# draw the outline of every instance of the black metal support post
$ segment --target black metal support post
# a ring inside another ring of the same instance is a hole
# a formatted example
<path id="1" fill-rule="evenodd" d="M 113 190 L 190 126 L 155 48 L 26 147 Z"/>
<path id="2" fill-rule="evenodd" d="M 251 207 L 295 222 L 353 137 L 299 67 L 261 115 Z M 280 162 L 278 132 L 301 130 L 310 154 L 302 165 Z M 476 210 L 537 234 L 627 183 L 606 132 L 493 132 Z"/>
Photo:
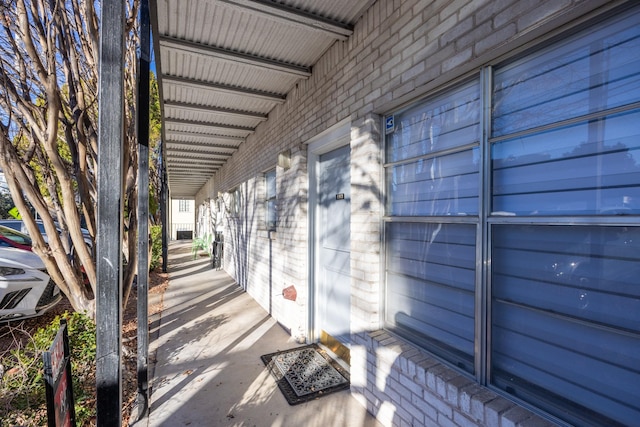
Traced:
<path id="1" fill-rule="evenodd" d="M 137 114 L 137 125 L 139 148 L 138 181 L 138 259 L 137 292 L 137 374 L 138 394 L 137 398 L 138 420 L 145 418 L 149 411 L 148 374 L 148 354 L 149 336 L 148 313 L 149 261 L 149 130 L 149 89 L 150 49 L 150 27 L 149 0 L 141 0 L 140 9 L 140 47 Z"/>
<path id="2" fill-rule="evenodd" d="M 161 201 L 160 206 L 161 210 L 162 232 L 162 256 L 163 260 L 162 265 L 162 270 L 165 274 L 167 272 L 168 252 L 168 236 L 169 228 L 167 219 L 168 201 L 168 188 L 166 170 L 166 163 L 164 146 L 163 144 L 161 152 L 162 159 L 161 174 Z"/>
<path id="3" fill-rule="evenodd" d="M 124 100 L 125 2 L 103 2 L 101 7 L 100 55 L 99 68 L 99 120 L 97 230 L 97 283 L 96 306 L 97 339 L 96 358 L 97 412 L 97 427 L 117 427 L 122 425 L 122 374 L 121 370 L 122 316 L 122 253 L 123 173 L 122 169 L 124 130 Z"/>

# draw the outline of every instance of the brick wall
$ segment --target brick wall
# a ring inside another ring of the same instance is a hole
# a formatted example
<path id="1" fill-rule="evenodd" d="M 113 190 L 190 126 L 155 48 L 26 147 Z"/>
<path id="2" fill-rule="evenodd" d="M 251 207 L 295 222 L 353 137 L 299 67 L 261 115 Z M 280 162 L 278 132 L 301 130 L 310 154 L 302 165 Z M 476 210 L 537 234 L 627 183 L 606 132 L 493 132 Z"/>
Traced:
<path id="1" fill-rule="evenodd" d="M 276 107 L 269 117 L 241 147 L 198 196 L 197 203 L 239 186 L 245 193 L 246 208 L 242 216 L 228 219 L 225 240 L 225 269 L 296 338 L 303 340 L 307 334 L 308 300 L 308 182 L 306 141 L 345 119 L 351 120 L 351 267 L 352 393 L 386 425 L 495 426 L 542 426 L 550 423 L 479 385 L 475 381 L 443 365 L 420 350 L 380 330 L 383 288 L 381 237 L 384 188 L 381 116 L 429 92 L 516 52 L 524 46 L 551 36 L 562 26 L 574 23 L 615 3 L 598 0 L 559 0 L 537 1 L 496 0 L 379 0 L 362 16 L 349 40 L 335 43 L 313 68 L 312 77 L 299 82 L 291 91 L 285 103 Z M 277 231 L 271 234 L 264 229 L 264 188 L 261 180 L 264 172 L 276 168 L 277 154 L 284 150 L 291 150 L 292 163 L 289 169 L 277 168 Z M 282 288 L 296 286 L 299 298 L 294 302 L 282 298 Z"/>
<path id="2" fill-rule="evenodd" d="M 466 427 L 470 426 L 535 427 L 555 426 L 555 424 L 477 384 L 474 380 L 442 364 L 426 353 L 385 331 L 357 334 L 354 341 L 359 356 L 365 358 L 365 363 L 357 367 L 351 366 L 351 381 L 352 393 L 357 394 L 363 404 L 383 425 L 404 426 L 447 426 Z"/>

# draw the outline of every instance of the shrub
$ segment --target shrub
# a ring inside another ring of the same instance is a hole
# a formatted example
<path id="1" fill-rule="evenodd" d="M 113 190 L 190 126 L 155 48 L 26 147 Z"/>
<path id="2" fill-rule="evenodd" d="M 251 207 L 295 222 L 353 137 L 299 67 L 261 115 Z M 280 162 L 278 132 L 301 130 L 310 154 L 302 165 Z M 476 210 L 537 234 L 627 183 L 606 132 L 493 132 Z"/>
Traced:
<path id="1" fill-rule="evenodd" d="M 151 241 L 151 249 L 150 270 L 153 270 L 158 267 L 162 257 L 162 225 L 155 225 L 150 227 Z"/>

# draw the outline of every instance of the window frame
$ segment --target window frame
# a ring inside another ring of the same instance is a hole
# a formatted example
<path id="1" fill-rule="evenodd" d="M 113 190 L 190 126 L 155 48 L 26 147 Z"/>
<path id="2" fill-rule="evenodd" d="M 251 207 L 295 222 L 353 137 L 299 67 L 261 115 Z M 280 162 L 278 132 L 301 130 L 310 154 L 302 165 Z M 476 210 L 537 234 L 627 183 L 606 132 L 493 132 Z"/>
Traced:
<path id="1" fill-rule="evenodd" d="M 178 211 L 180 213 L 190 213 L 190 201 L 186 199 L 179 199 L 178 202 L 179 202 Z"/>
<path id="2" fill-rule="evenodd" d="M 389 131 L 384 136 L 383 158 L 387 160 L 383 165 L 383 171 L 385 178 L 385 197 L 383 223 L 384 249 L 383 269 L 385 278 L 384 287 L 383 309 L 381 316 L 384 327 L 410 340 L 415 339 L 420 342 L 424 342 L 424 338 L 412 336 L 411 332 L 397 328 L 386 320 L 388 315 L 386 299 L 389 291 L 387 286 L 388 268 L 388 244 L 387 237 L 389 230 L 388 224 L 400 222 L 409 223 L 460 225 L 466 225 L 475 226 L 475 253 L 476 265 L 482 254 L 482 217 L 483 171 L 481 167 L 485 164 L 482 141 L 485 125 L 480 114 L 478 124 L 479 128 L 476 140 L 463 143 L 427 154 L 404 158 L 401 160 L 389 159 L 387 148 Z M 478 149 L 478 169 L 477 206 L 476 211 L 467 215 L 390 215 L 388 211 L 390 204 L 387 178 L 391 169 L 399 164 L 409 164 L 424 159 L 440 158 L 452 155 L 473 151 Z M 396 115 L 415 109 L 420 104 L 438 103 L 447 98 L 449 93 L 467 90 L 470 86 L 477 85 L 479 100 L 478 104 L 480 109 L 484 110 L 486 96 L 483 90 L 483 73 L 475 73 L 461 79 L 455 80 L 445 87 L 394 113 L 394 122 Z M 470 369 L 465 366 L 460 372 L 473 377 L 482 371 L 482 366 L 479 362 L 481 349 L 476 343 L 480 342 L 483 331 L 480 327 L 481 323 L 479 319 L 482 314 L 478 298 L 480 291 L 479 273 L 476 269 L 475 279 L 474 338 L 473 360 Z M 453 363 L 442 355 L 450 352 L 447 345 L 438 345 L 432 353 L 435 357 L 447 364 L 455 366 L 466 363 L 461 357 Z"/>
<path id="3" fill-rule="evenodd" d="M 277 173 L 275 168 L 264 173 L 264 178 L 265 192 L 264 211 L 265 209 L 264 225 L 267 231 L 276 231 L 278 219 L 277 216 Z M 273 194 L 270 194 L 270 189 L 269 180 L 271 176 L 273 180 Z M 273 224 L 270 223 L 270 217 L 271 209 L 273 209 Z"/>
<path id="4" fill-rule="evenodd" d="M 555 42 L 563 39 L 559 37 L 553 42 L 541 43 L 508 58 L 500 63 L 483 66 L 471 76 L 479 76 L 481 99 L 480 121 L 481 125 L 479 187 L 479 209 L 477 217 L 476 268 L 475 353 L 475 373 L 470 374 L 418 342 L 413 342 L 430 352 L 438 359 L 465 375 L 473 377 L 479 383 L 499 393 L 517 401 L 546 417 L 554 417 L 548 406 L 532 406 L 541 404 L 539 400 L 527 401 L 509 393 L 492 382 L 492 369 L 491 326 L 493 319 L 491 265 L 494 228 L 498 226 L 521 225 L 560 226 L 564 225 L 605 227 L 610 226 L 640 227 L 640 216 L 636 213 L 629 215 L 601 214 L 595 213 L 587 215 L 565 214 L 539 216 L 531 215 L 505 216 L 492 212 L 493 197 L 492 180 L 493 170 L 491 152 L 494 143 L 516 136 L 530 134 L 546 129 L 554 129 L 584 120 L 585 116 L 570 116 L 560 121 L 529 130 L 492 137 L 490 132 L 493 121 L 492 101 L 494 72 L 502 66 L 509 66 L 530 55 L 542 55 L 558 46 Z M 388 189 L 390 176 L 387 172 L 398 163 L 389 161 L 389 138 L 383 134 L 383 157 L 386 162 L 382 165 L 385 193 L 383 224 L 383 290 L 381 322 L 384 328 L 397 332 L 386 320 L 387 312 L 388 274 L 387 253 L 388 249 L 387 230 L 389 224 L 400 222 L 434 223 L 444 221 L 448 223 L 473 223 L 469 217 L 405 216 L 395 216 L 389 213 L 390 197 Z M 470 79 L 466 76 L 450 82 L 440 90 L 436 90 L 406 107 L 392 112 L 381 118 L 381 128 L 385 129 L 391 119 L 395 122 L 395 116 L 445 94 Z M 597 112 L 588 114 L 586 118 L 607 117 L 611 115 L 634 111 L 640 107 L 640 98 L 634 102 L 613 108 L 600 108 Z M 603 15 L 590 23 L 603 27 L 616 25 L 617 20 L 623 18 L 623 13 Z M 575 42 L 587 25 L 564 33 Z M 633 13 L 640 13 L 640 8 L 634 6 Z M 411 341 L 411 335 L 399 333 Z M 569 416 L 568 421 L 580 420 Z M 599 150 L 595 156 L 603 156 Z"/>
<path id="5" fill-rule="evenodd" d="M 228 191 L 228 204 L 226 210 L 228 216 L 234 218 L 239 217 L 242 210 L 242 194 L 239 186 Z"/>

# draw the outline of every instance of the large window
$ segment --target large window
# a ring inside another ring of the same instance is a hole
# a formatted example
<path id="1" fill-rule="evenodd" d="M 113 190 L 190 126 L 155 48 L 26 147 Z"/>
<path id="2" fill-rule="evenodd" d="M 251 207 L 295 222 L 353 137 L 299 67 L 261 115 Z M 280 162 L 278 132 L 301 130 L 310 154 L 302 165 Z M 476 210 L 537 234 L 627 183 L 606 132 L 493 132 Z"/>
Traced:
<path id="1" fill-rule="evenodd" d="M 474 374 L 479 381 L 569 422 L 580 425 L 632 425 L 640 419 L 638 388 L 640 381 L 640 11 L 635 8 L 506 64 L 482 69 L 480 79 L 457 86 L 392 116 L 395 126 L 386 139 L 387 198 L 385 224 L 387 254 L 385 325 L 457 367 Z M 478 94 L 488 95 L 482 103 Z"/>
<path id="2" fill-rule="evenodd" d="M 563 414 L 570 422 L 608 424 L 615 422 L 630 425 L 640 419 L 640 401 L 637 394 L 640 377 L 640 224 L 638 219 L 640 195 L 640 16 L 637 12 L 599 26 L 494 71 L 491 147 L 492 209 L 495 218 L 490 218 L 491 250 L 491 382 L 514 396 L 532 401 L 552 413 Z M 531 225 L 526 217 L 546 217 L 539 224 Z M 512 220 L 499 219 L 498 215 L 515 216 Z"/>
<path id="3" fill-rule="evenodd" d="M 479 81 L 475 79 L 415 107 L 395 115 L 398 126 L 387 138 L 387 211 L 396 221 L 386 226 L 387 256 L 386 323 L 396 331 L 415 340 L 469 372 L 474 372 L 474 341 L 476 240 L 477 236 L 479 201 L 480 90 Z"/>

